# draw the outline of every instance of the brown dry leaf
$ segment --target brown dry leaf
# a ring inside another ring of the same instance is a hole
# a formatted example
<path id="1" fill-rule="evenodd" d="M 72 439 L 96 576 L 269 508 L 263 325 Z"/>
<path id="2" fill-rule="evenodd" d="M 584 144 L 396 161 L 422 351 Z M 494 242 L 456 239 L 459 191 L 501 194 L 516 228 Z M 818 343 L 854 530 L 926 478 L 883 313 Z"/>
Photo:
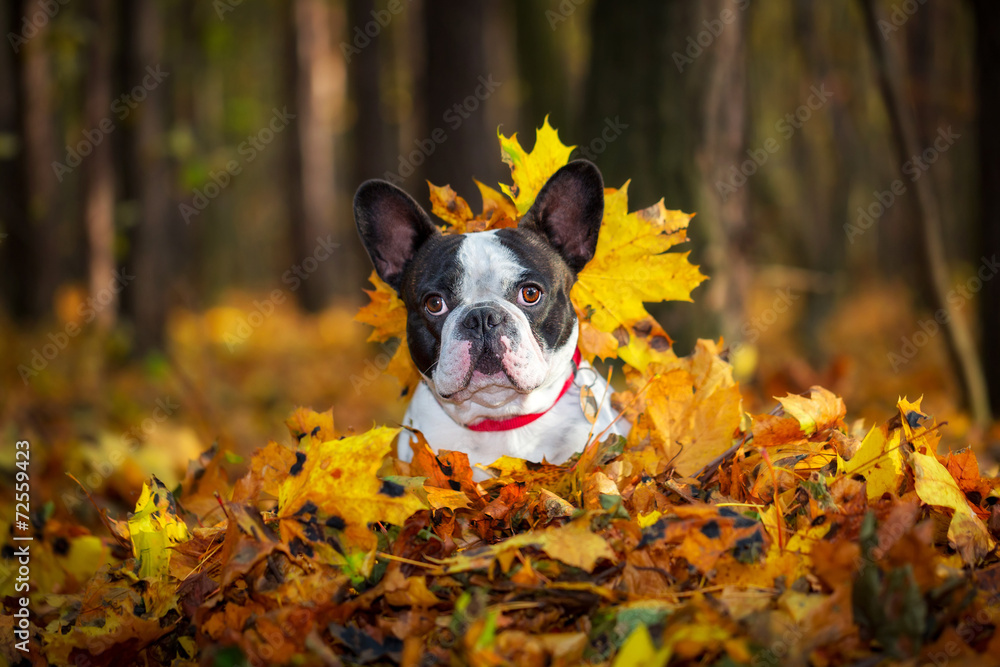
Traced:
<path id="1" fill-rule="evenodd" d="M 478 216 L 474 215 L 468 203 L 449 186 L 436 186 L 429 183 L 432 212 L 448 224 L 447 233 L 458 234 L 477 232 L 516 226 L 518 217 L 514 205 L 501 193 L 479 182 L 475 181 L 483 199 L 483 211 Z"/>
<path id="2" fill-rule="evenodd" d="M 802 442 L 804 437 L 801 427 L 796 419 L 790 416 L 765 414 L 754 416 L 752 426 L 753 444 L 758 447 L 772 447 Z"/>
<path id="3" fill-rule="evenodd" d="M 991 490 L 991 485 L 982 478 L 979 467 L 978 461 L 974 453 L 969 447 L 957 452 L 950 452 L 943 462 L 946 468 L 955 480 L 961 490 L 969 497 L 970 494 L 977 494 L 980 499 L 987 497 Z M 979 510 L 978 506 L 974 504 L 972 508 Z"/>
<path id="4" fill-rule="evenodd" d="M 428 182 L 432 207 L 432 213 L 440 218 L 452 227 L 452 233 L 465 233 L 469 231 L 467 223 L 473 218 L 473 214 L 467 202 L 456 193 L 449 185 L 441 186 L 436 186 Z"/>

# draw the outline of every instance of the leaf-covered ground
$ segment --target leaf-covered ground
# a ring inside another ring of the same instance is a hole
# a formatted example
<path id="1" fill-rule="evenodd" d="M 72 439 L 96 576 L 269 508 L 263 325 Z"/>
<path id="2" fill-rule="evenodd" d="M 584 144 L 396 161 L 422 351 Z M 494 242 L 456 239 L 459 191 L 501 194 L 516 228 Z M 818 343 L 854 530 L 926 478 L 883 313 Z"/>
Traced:
<path id="1" fill-rule="evenodd" d="M 434 453 L 421 442 L 409 465 L 389 456 L 397 430 L 384 428 L 341 439 L 329 414 L 299 410 L 288 420 L 289 442 L 268 444 L 252 456 L 247 474 L 231 483 L 223 470 L 224 452 L 206 451 L 173 493 L 153 477 L 129 519 L 106 518 L 111 540 L 98 539 L 76 526 L 49 520 L 40 531 L 34 563 L 71 576 L 107 549 L 109 562 L 71 595 L 38 595 L 32 631 L 43 648 L 32 664 L 117 664 L 140 657 L 142 664 L 231 664 L 246 659 L 256 664 L 667 664 L 858 664 L 867 660 L 947 657 L 960 664 L 992 664 L 1000 641 L 996 628 L 1000 574 L 994 557 L 996 482 L 982 478 L 969 451 L 937 458 L 938 427 L 916 404 L 901 399 L 898 413 L 866 433 L 846 432 L 843 402 L 819 387 L 808 396 L 786 396 L 776 411 L 747 420 L 736 448 L 684 477 L 662 459 L 659 444 L 608 439 L 562 467 L 498 460 L 493 480 L 477 483 L 463 453 Z M 688 410 L 674 425 L 698 423 L 699 417 Z"/>
<path id="2" fill-rule="evenodd" d="M 918 400 L 902 399 L 867 428 L 834 392 L 820 386 L 764 404 L 740 390 L 728 352 L 716 341 L 700 340 L 686 357 L 675 355 L 665 334 L 648 316 L 642 302 L 686 298 L 702 278 L 683 253 L 663 252 L 683 241 L 690 216 L 656 205 L 629 214 L 625 187 L 608 190 L 608 208 L 597 257 L 572 295 L 581 319 L 581 348 L 588 358 L 618 357 L 625 365 L 614 404 L 632 425 L 629 438 L 600 439 L 562 466 L 501 459 L 479 483 L 463 454 L 417 442 L 412 463 L 393 456 L 398 429 L 366 426 L 385 417 L 398 391 L 369 367 L 348 311 L 333 310 L 309 322 L 280 311 L 249 336 L 231 339 L 245 311 L 223 307 L 173 320 L 171 358 L 149 361 L 142 373 L 111 368 L 110 399 L 121 437 L 113 437 L 84 406 L 100 382 L 85 353 L 60 357 L 32 386 L 1 405 L 4 442 L 30 438 L 34 443 L 29 654 L 14 649 L 13 492 L 0 499 L 4 557 L 0 652 L 9 663 L 106 665 L 273 664 L 541 665 L 784 664 L 992 664 L 1000 661 L 997 480 L 984 477 L 970 449 L 938 456 L 943 430 L 967 427 L 939 425 Z M 485 207 L 479 216 L 450 187 L 432 188 L 434 208 L 452 234 L 514 224 L 545 179 L 570 156 L 546 124 L 529 154 L 512 138 L 499 138 L 514 183 L 498 192 L 479 184 Z M 372 341 L 401 337 L 396 297 L 377 282 L 359 318 L 375 326 Z M 253 441 L 259 423 L 276 424 L 289 397 L 335 408 L 291 412 L 283 438 Z M 835 367 L 825 377 L 859 396 L 886 391 L 873 364 L 851 385 Z M 407 383 L 414 379 L 406 355 L 383 347 L 377 364 Z M 766 380 L 767 391 L 809 376 L 799 364 Z M 28 355 L 33 339 L 0 338 L 0 349 L 15 359 Z M 237 386 L 251 398 L 254 411 L 229 410 Z M 277 363 L 264 363 L 280 348 L 303 341 Z M 190 459 L 186 472 L 178 476 L 170 461 Z M 945 382 L 928 382 L 930 392 L 948 390 Z"/>

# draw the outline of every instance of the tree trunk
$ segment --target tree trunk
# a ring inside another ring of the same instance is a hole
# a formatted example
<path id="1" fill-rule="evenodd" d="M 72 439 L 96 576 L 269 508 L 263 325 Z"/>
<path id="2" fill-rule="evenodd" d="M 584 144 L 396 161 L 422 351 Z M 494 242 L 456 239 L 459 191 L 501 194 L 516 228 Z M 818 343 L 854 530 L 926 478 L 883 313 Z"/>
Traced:
<path id="1" fill-rule="evenodd" d="M 707 302 L 714 312 L 721 313 L 721 332 L 727 341 L 736 341 L 744 317 L 750 276 L 749 255 L 751 239 L 748 216 L 749 184 L 724 195 L 717 184 L 729 182 L 732 166 L 743 164 L 746 132 L 746 29 L 747 13 L 753 9 L 740 10 L 735 0 L 713 0 L 702 4 L 702 21 L 718 21 L 725 10 L 735 17 L 719 34 L 712 45 L 703 103 L 705 123 L 697 159 L 702 182 L 701 218 L 710 235 L 707 257 L 713 278 L 708 287 Z"/>
<path id="2" fill-rule="evenodd" d="M 8 92 L 0 97 L 0 134 L 10 138 L 8 146 L 0 150 L 0 255 L 4 271 L 0 274 L 6 303 L 10 314 L 17 319 L 26 319 L 32 314 L 33 304 L 25 285 L 25 277 L 30 275 L 32 241 L 31 226 L 27 224 L 27 198 L 23 122 L 24 96 L 22 92 L 20 62 L 11 48 L 0 48 L 0 89 Z M 19 34 L 22 9 L 21 3 L 11 2 L 0 14 L 0 35 Z M 22 52 L 24 46 L 18 46 L 18 53 Z"/>
<path id="3" fill-rule="evenodd" d="M 137 200 L 138 217 L 131 236 L 131 251 L 126 269 L 135 275 L 135 283 L 130 285 L 122 301 L 134 325 L 135 335 L 133 353 L 140 356 L 164 347 L 173 251 L 168 225 L 179 222 L 173 213 L 177 209 L 171 205 L 169 174 L 165 153 L 165 114 L 167 106 L 169 79 L 147 88 L 146 98 L 134 111 L 127 134 L 130 145 L 125 158 L 130 166 L 129 197 Z M 126 26 L 124 81 L 126 90 L 148 76 L 146 69 L 163 65 L 163 44 L 162 23 L 157 0 L 131 0 L 125 10 L 123 25 Z"/>
<path id="4" fill-rule="evenodd" d="M 623 3 L 596 0 L 591 16 L 592 50 L 584 113 L 592 119 L 579 140 L 604 172 L 606 185 L 619 187 L 629 178 L 630 209 L 648 206 L 663 197 L 668 208 L 700 212 L 690 230 L 699 246 L 697 262 L 712 279 L 707 296 L 695 297 L 712 305 L 715 313 L 722 313 L 722 330 L 729 341 L 742 315 L 742 288 L 746 278 L 746 188 L 723 200 L 714 184 L 728 178 L 727 168 L 741 161 L 745 118 L 744 14 L 731 1 L 713 0 L 705 6 L 696 0 L 668 3 L 653 1 Z M 681 351 L 690 348 L 698 337 L 719 326 L 714 313 L 700 319 L 698 310 L 673 302 L 650 309 L 676 341 Z M 737 17 L 723 29 L 711 45 L 692 57 L 688 41 L 705 29 L 702 20 L 716 21 L 725 6 Z"/>
<path id="5" fill-rule="evenodd" d="M 499 159 L 494 126 L 490 127 L 488 107 L 496 103 L 492 96 L 502 94 L 511 81 L 505 81 L 495 67 L 497 62 L 487 57 L 486 38 L 489 17 L 497 15 L 495 0 L 470 3 L 463 0 L 435 0 L 425 3 L 423 19 L 426 59 L 423 73 L 425 126 L 418 132 L 414 141 L 401 147 L 402 161 L 421 177 L 408 179 L 408 183 L 420 188 L 412 190 L 420 201 L 426 201 L 424 178 L 437 185 L 451 184 L 459 193 L 467 193 L 473 188 L 472 177 L 490 185 L 509 178 L 509 173 Z"/>
<path id="6" fill-rule="evenodd" d="M 382 100 L 383 85 L 392 85 L 384 80 L 396 72 L 389 71 L 392 45 L 389 34 L 380 34 L 357 53 L 353 53 L 356 26 L 361 27 L 373 20 L 374 0 L 347 0 L 347 29 L 342 34 L 344 57 L 347 67 L 348 84 L 355 108 L 359 110 L 351 133 L 345 137 L 353 169 L 346 190 L 352 194 L 363 181 L 374 178 L 383 178 L 385 173 L 395 171 L 398 145 L 393 128 L 398 129 L 398 118 L 386 117 L 382 111 L 388 107 Z M 343 285 L 355 285 L 365 282 L 371 270 L 354 228 L 352 213 L 347 206 L 337 207 L 343 224 L 338 225 L 338 232 L 344 237 L 342 261 L 338 261 L 338 271 Z M 387 30 L 400 30 L 402 26 L 392 25 Z M 403 19 L 393 18 L 394 23 Z"/>
<path id="7" fill-rule="evenodd" d="M 812 175 L 802 185 L 803 196 L 793 214 L 797 223 L 790 231 L 796 238 L 791 247 L 801 249 L 804 267 L 832 278 L 845 267 L 846 249 L 842 227 L 849 214 L 850 175 L 858 173 L 859 144 L 850 119 L 846 101 L 838 90 L 818 113 L 829 117 L 831 133 L 823 140 L 821 131 L 810 133 L 791 139 L 791 147 L 799 173 Z M 795 31 L 805 73 L 813 78 L 808 84 L 823 87 L 828 84 L 836 89 L 836 72 L 838 67 L 831 49 L 831 9 L 819 5 L 811 0 L 797 0 L 794 5 Z M 819 361 L 823 327 L 827 326 L 830 313 L 837 305 L 837 296 L 832 280 L 825 285 L 818 283 L 809 288 L 804 284 L 803 342 L 813 361 Z M 847 14 L 848 5 L 841 5 L 839 13 Z M 810 220 L 810 224 L 802 224 L 802 220 Z"/>
<path id="8" fill-rule="evenodd" d="M 112 289 L 115 269 L 114 248 L 114 203 L 115 191 L 112 144 L 112 136 L 100 129 L 103 123 L 113 122 L 109 114 L 112 102 L 112 49 L 115 34 L 111 0 L 88 0 L 87 15 L 92 25 L 91 41 L 89 45 L 85 98 L 84 126 L 87 130 L 102 133 L 103 139 L 92 147 L 92 152 L 81 167 L 83 179 L 83 213 L 88 242 L 88 281 L 91 297 L 98 303 L 96 324 L 103 329 L 112 328 L 116 318 L 118 294 Z"/>
<path id="9" fill-rule="evenodd" d="M 539 3 L 535 0 L 516 0 L 514 4 L 516 52 L 519 58 L 518 67 L 525 130 L 532 126 L 540 126 L 544 117 L 549 114 L 551 124 L 560 131 L 560 136 L 567 134 L 574 126 L 573 112 L 575 107 L 571 87 L 572 80 L 564 59 L 559 52 L 557 39 L 562 33 L 573 29 L 568 23 L 572 18 L 563 16 L 556 2 Z M 572 142 L 563 137 L 567 144 Z"/>
<path id="10" fill-rule="evenodd" d="M 997 64 L 1000 60 L 1000 6 L 993 0 L 974 0 L 975 15 L 978 104 L 980 190 L 979 205 L 980 216 L 979 233 L 981 251 L 988 259 L 1000 253 L 1000 199 L 996 196 L 1000 183 L 1000 127 L 997 122 L 1000 117 L 1000 78 L 997 71 Z M 1000 277 L 985 282 L 979 301 L 983 361 L 993 413 L 1000 414 L 1000 347 L 997 343 L 1000 326 Z"/>
<path id="11" fill-rule="evenodd" d="M 289 196 L 290 229 L 294 261 L 308 277 L 302 280 L 298 295 L 301 305 L 311 311 L 317 311 L 326 304 L 335 281 L 337 261 L 321 262 L 312 257 L 320 241 L 334 232 L 335 182 L 334 151 L 334 122 L 342 107 L 345 84 L 344 58 L 332 46 L 332 22 L 334 18 L 329 5 L 321 0 L 293 0 L 291 4 L 292 59 L 295 108 L 291 111 L 297 115 L 292 122 L 292 136 Z"/>
<path id="12" fill-rule="evenodd" d="M 343 57 L 350 58 L 347 69 L 350 89 L 357 109 L 362 110 L 357 114 L 351 138 L 354 169 L 352 175 L 351 190 L 365 180 L 380 177 L 387 171 L 393 171 L 396 166 L 391 160 L 390 138 L 386 128 L 396 119 L 384 118 L 382 114 L 383 105 L 381 97 L 382 73 L 388 36 L 380 34 L 358 53 L 349 52 Z M 354 26 L 363 26 L 372 19 L 375 8 L 374 0 L 348 0 L 347 24 L 350 29 L 343 34 L 344 42 L 353 48 Z"/>
<path id="13" fill-rule="evenodd" d="M 9 236 L 0 239 L 0 245 L 8 272 L 8 291 L 12 314 L 18 319 L 35 320 L 49 312 L 54 292 L 60 276 L 55 229 L 57 180 L 52 164 L 57 160 L 56 141 L 53 123 L 53 87 L 47 43 L 50 24 L 39 25 L 25 43 L 18 43 L 15 57 L 0 66 L 6 76 L 4 101 L 0 103 L 0 123 L 14 138 L 12 153 L 0 156 L 5 193 L 0 208 L 3 227 L 0 231 Z M 43 12 L 39 0 L 7 4 L 8 31 L 24 37 L 22 19 Z M 11 58 L 9 50 L 4 59 Z"/>
<path id="14" fill-rule="evenodd" d="M 688 66 L 679 71 L 671 55 L 676 50 L 683 51 L 686 37 L 691 33 L 697 8 L 695 0 L 667 3 L 651 0 L 623 3 L 606 0 L 595 0 L 590 16 L 591 51 L 584 103 L 582 132 L 573 142 L 580 144 L 579 154 L 596 162 L 603 172 L 607 187 L 619 187 L 630 178 L 629 197 L 631 207 L 648 206 L 667 194 L 667 207 L 694 210 L 697 190 L 695 170 L 692 158 L 702 123 L 696 97 L 701 89 L 702 72 Z"/>
<path id="15" fill-rule="evenodd" d="M 932 307 L 947 313 L 946 328 L 949 350 L 960 372 L 965 391 L 965 398 L 974 420 L 981 427 L 986 427 L 991 419 L 985 378 L 974 336 L 958 309 L 946 296 L 949 292 L 947 259 L 944 252 L 941 205 L 929 177 L 915 180 L 917 217 L 921 233 L 921 239 L 933 288 L 930 297 Z M 859 0 L 866 19 L 868 43 L 876 62 L 878 83 L 889 118 L 898 161 L 901 165 L 911 156 L 921 153 L 917 123 L 903 89 L 903 70 L 896 55 L 880 34 L 874 0 Z"/>

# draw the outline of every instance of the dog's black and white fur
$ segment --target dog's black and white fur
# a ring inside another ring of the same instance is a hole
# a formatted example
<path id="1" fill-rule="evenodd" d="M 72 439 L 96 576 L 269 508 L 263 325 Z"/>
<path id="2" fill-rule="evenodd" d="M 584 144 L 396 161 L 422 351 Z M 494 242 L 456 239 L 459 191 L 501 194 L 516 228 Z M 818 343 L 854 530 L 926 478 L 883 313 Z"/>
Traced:
<path id="1" fill-rule="evenodd" d="M 578 273 L 594 255 L 603 214 L 603 180 L 596 166 L 586 161 L 573 161 L 550 177 L 517 228 L 444 236 L 421 207 L 407 193 L 383 180 L 362 183 L 354 199 L 354 213 L 360 236 L 379 276 L 398 292 L 407 309 L 407 339 L 411 355 L 422 377 L 405 417 L 404 426 L 421 431 L 432 447 L 468 452 L 471 463 L 487 464 L 504 455 L 536 461 L 562 462 L 584 447 L 590 433 L 617 432 L 606 383 L 585 361 L 578 368 L 573 360 L 578 338 L 578 321 L 569 295 Z M 509 430 L 489 431 L 473 430 L 487 421 L 544 413 L 532 422 Z M 602 403 L 594 426 L 583 415 L 579 392 L 587 384 Z M 409 458 L 408 432 L 400 437 L 400 458 Z"/>

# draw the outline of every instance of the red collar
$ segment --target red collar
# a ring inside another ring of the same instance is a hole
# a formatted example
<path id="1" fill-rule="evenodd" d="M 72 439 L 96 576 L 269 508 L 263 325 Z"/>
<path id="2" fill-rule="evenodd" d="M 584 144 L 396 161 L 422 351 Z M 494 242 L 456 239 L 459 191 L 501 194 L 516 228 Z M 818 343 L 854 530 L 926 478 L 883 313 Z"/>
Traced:
<path id="1" fill-rule="evenodd" d="M 551 410 L 568 391 L 575 376 L 575 372 L 583 357 L 577 348 L 573 354 L 574 371 L 566 380 L 556 399 L 550 407 L 541 412 L 515 416 L 504 419 L 483 419 L 472 425 L 465 426 L 470 430 L 478 432 L 494 432 L 507 431 L 522 427 L 535 421 Z"/>

